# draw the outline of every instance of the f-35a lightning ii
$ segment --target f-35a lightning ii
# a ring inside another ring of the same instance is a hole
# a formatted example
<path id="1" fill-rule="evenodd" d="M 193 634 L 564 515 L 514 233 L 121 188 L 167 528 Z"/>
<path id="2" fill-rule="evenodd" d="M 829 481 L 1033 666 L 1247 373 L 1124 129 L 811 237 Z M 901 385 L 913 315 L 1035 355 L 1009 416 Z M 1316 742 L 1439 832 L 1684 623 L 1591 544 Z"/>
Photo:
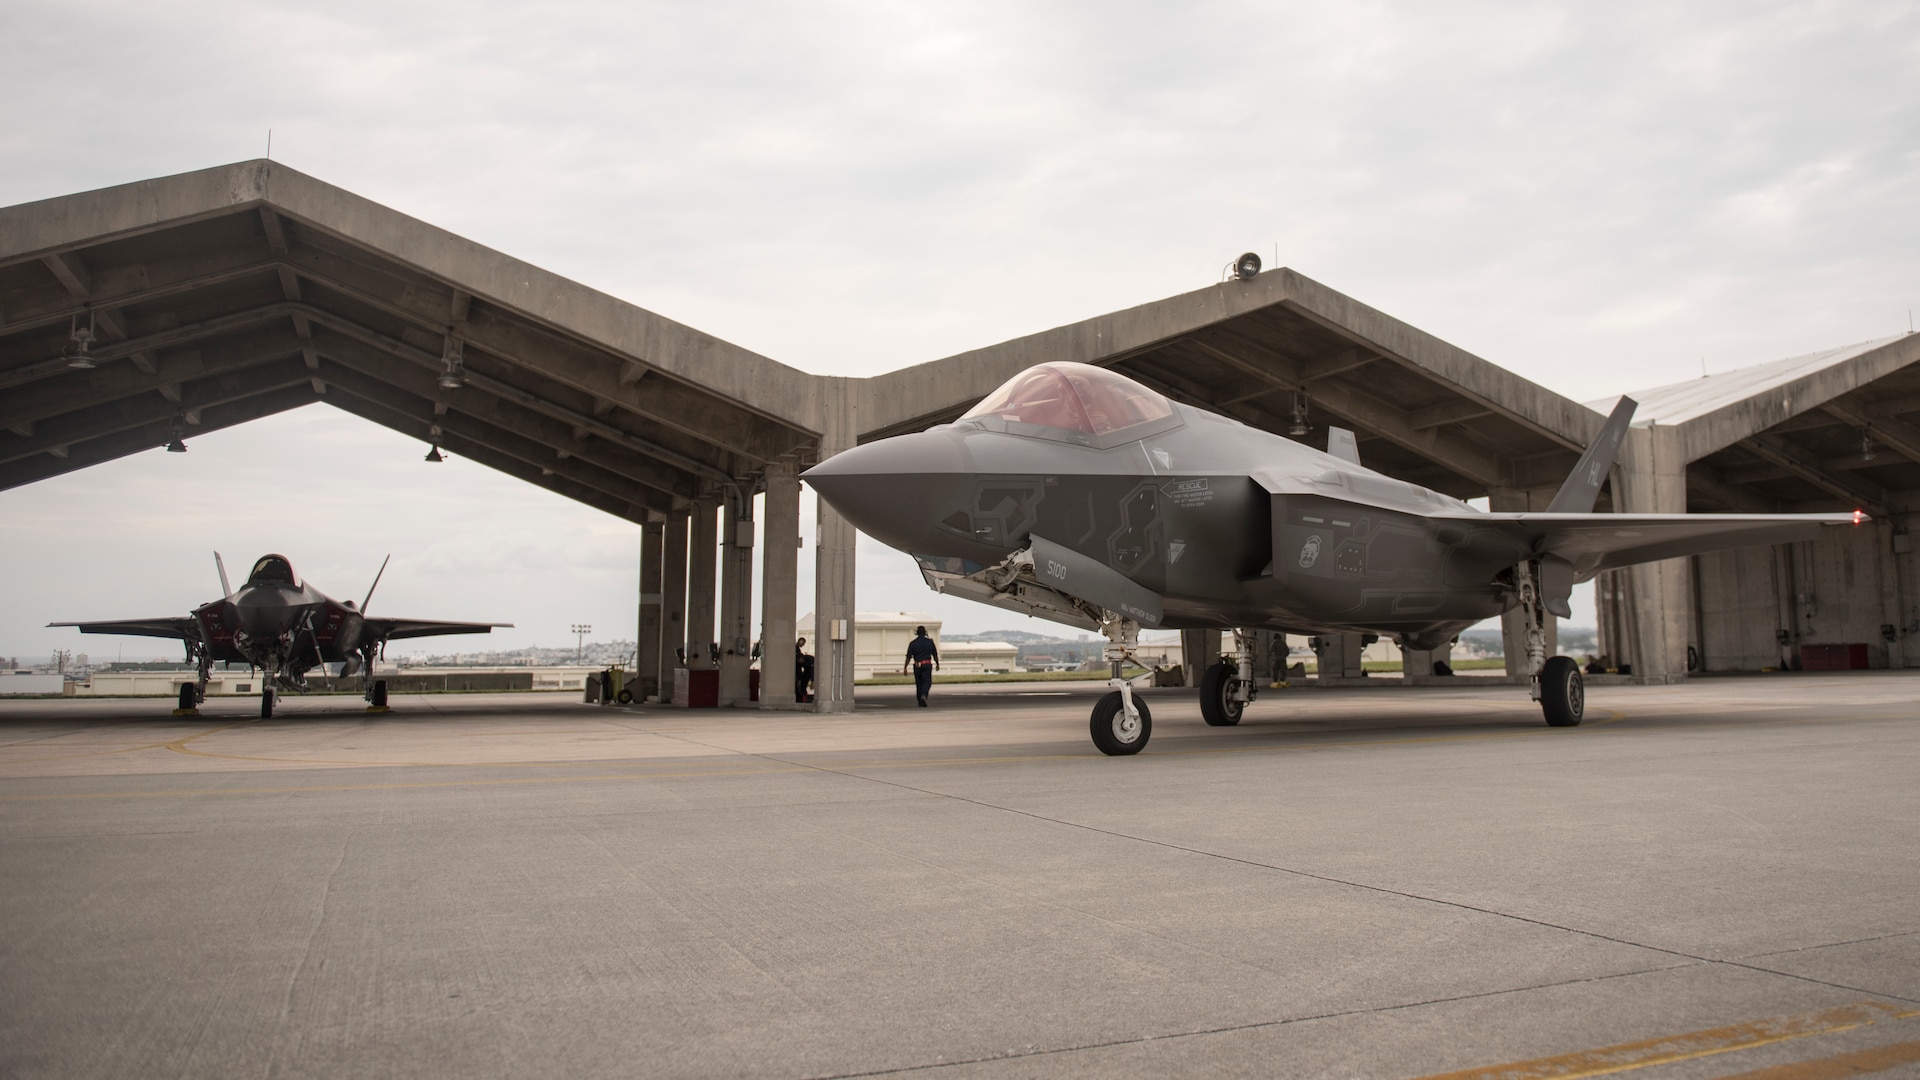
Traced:
<path id="1" fill-rule="evenodd" d="M 1109 369 L 1065 362 L 1041 364 L 1015 376 L 954 423 L 857 446 L 802 474 L 831 505 L 867 534 L 915 557 L 933 589 L 1103 632 L 1114 687 L 1094 708 L 1089 726 L 1095 746 L 1109 755 L 1136 754 L 1149 740 L 1152 717 L 1119 674 L 1141 628 L 1232 628 L 1233 654 L 1207 667 L 1200 686 L 1203 718 L 1212 726 L 1235 725 L 1259 688 L 1253 676 L 1252 631 L 1379 634 L 1412 649 L 1435 649 L 1472 624 L 1518 607 L 1523 612 L 1530 689 L 1551 726 L 1577 726 L 1585 711 L 1582 677 L 1573 658 L 1545 656 L 1545 614 L 1570 615 L 1570 589 L 1603 570 L 1735 546 L 1809 539 L 1825 527 L 1860 524 L 1864 514 L 1733 515 L 1592 513 L 1636 405 L 1624 397 L 1544 513 L 1492 513 L 1361 466 L 1353 432 L 1330 428 L 1327 453 L 1173 400 Z"/>
<path id="2" fill-rule="evenodd" d="M 246 663 L 264 673 L 259 716 L 271 718 L 277 689 L 306 692 L 305 672 L 339 661 L 342 677 L 371 670 L 389 640 L 453 634 L 482 633 L 513 624 L 439 621 L 369 616 L 365 611 L 388 563 L 384 561 L 362 603 L 335 601 L 297 577 L 287 557 L 275 554 L 262 556 L 238 591 L 231 589 L 222 559 L 214 553 L 224 598 L 197 607 L 190 616 L 112 621 L 49 623 L 55 627 L 75 626 L 85 633 L 174 638 L 184 642 L 188 660 L 197 664 L 198 683 L 182 683 L 178 707 L 189 710 L 203 701 L 212 666 L 217 661 Z M 384 709 L 388 698 L 386 680 L 370 679 L 365 696 L 370 706 Z"/>

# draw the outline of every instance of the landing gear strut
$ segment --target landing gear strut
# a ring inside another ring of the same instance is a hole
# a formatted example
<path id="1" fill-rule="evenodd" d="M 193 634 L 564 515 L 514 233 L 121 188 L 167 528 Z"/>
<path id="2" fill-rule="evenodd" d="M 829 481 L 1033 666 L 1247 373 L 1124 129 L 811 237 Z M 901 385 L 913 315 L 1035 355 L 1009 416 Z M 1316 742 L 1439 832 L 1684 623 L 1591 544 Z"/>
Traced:
<path id="1" fill-rule="evenodd" d="M 386 680 L 374 678 L 377 659 L 384 650 L 384 641 L 377 643 L 364 645 L 360 651 L 360 669 L 364 671 L 367 682 L 364 697 L 369 712 L 385 712 L 388 708 L 388 685 Z"/>
<path id="2" fill-rule="evenodd" d="M 1545 611 L 1538 585 L 1539 577 L 1537 561 L 1521 562 L 1516 569 L 1516 580 L 1520 597 L 1531 698 L 1541 704 L 1545 720 L 1549 726 L 1570 727 L 1579 725 L 1584 716 L 1584 692 L 1583 679 L 1576 661 L 1566 656 L 1545 657 Z"/>
<path id="3" fill-rule="evenodd" d="M 1123 663 L 1132 653 L 1138 638 L 1139 624 L 1131 619 L 1107 613 L 1100 628 L 1108 643 L 1102 656 L 1110 665 L 1109 693 L 1102 696 L 1094 708 L 1090 720 L 1090 734 L 1095 745 L 1104 755 L 1117 756 L 1136 754 L 1147 744 L 1151 734 L 1151 715 L 1145 701 L 1134 697 L 1130 683 L 1122 677 Z"/>
<path id="4" fill-rule="evenodd" d="M 1209 726 L 1233 726 L 1239 723 L 1246 707 L 1255 697 L 1257 690 L 1253 674 L 1253 639 L 1251 631 L 1233 629 L 1234 651 L 1231 658 L 1212 665 L 1203 674 L 1200 684 L 1200 700 L 1203 719 Z"/>

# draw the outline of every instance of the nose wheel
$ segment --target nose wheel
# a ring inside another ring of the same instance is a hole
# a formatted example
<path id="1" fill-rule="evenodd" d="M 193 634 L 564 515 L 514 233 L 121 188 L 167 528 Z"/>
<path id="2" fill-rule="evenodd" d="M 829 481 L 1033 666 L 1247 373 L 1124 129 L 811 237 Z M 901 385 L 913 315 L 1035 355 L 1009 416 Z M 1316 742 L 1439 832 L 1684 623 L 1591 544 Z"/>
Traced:
<path id="1" fill-rule="evenodd" d="M 1104 754 L 1111 756 L 1124 756 L 1138 753 L 1147 743 L 1151 734 L 1152 724 L 1150 712 L 1144 700 L 1132 698 L 1133 713 L 1128 714 L 1121 691 L 1113 691 L 1101 697 L 1093 710 L 1090 723 L 1090 733 L 1095 746 Z"/>
<path id="2" fill-rule="evenodd" d="M 264 687 L 261 694 L 259 716 L 263 719 L 270 719 L 273 715 L 276 696 L 274 689 L 270 685 Z"/>
<path id="3" fill-rule="evenodd" d="M 1151 715 L 1145 702 L 1134 695 L 1130 684 L 1123 676 L 1123 664 L 1132 653 L 1140 627 L 1135 620 L 1104 611 L 1101 630 L 1108 640 L 1103 655 L 1110 665 L 1110 693 L 1103 695 L 1093 709 L 1090 721 L 1090 734 L 1097 749 L 1109 756 L 1135 755 L 1145 746 L 1151 735 Z"/>

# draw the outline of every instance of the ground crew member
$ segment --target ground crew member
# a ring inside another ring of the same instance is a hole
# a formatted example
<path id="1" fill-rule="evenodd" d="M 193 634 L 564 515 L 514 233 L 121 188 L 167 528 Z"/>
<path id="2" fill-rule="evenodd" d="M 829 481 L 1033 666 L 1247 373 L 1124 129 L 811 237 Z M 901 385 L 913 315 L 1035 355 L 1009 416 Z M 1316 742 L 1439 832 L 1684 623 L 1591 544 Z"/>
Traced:
<path id="1" fill-rule="evenodd" d="M 804 652 L 805 637 L 797 639 L 794 673 L 794 698 L 797 703 L 807 703 L 811 700 L 808 689 L 814 678 L 814 658 Z"/>
<path id="2" fill-rule="evenodd" d="M 915 638 L 908 644 L 903 671 L 910 669 L 914 675 L 919 707 L 927 707 L 933 673 L 940 667 L 936 644 L 930 639 L 924 626 L 917 626 Z"/>

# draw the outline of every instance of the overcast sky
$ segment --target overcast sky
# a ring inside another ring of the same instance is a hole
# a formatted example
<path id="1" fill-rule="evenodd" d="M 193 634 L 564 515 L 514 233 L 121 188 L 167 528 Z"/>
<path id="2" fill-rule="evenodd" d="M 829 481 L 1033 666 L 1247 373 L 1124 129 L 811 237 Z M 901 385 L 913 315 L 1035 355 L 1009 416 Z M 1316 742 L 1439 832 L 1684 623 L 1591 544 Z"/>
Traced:
<path id="1" fill-rule="evenodd" d="M 1920 291 L 1920 15 L 1912 2 L 1620 4 L 864 4 L 142 3 L 9 0 L 0 39 L 0 206 L 264 155 L 312 175 L 804 370 L 871 375 L 1207 285 L 1239 251 L 1254 250 L 1548 387 L 1582 400 L 1904 331 Z M 38 627 L 50 619 L 173 614 L 215 595 L 211 548 L 238 565 L 276 549 L 331 594 L 360 594 L 386 550 L 396 556 L 374 608 L 394 614 L 513 620 L 498 644 L 561 644 L 575 620 L 631 634 L 637 529 L 462 461 L 431 467 L 413 442 L 319 405 L 77 474 L 0 494 L 0 655 L 42 656 L 57 646 L 101 654 L 115 643 Z M 1020 625 L 1020 618 L 927 595 L 905 559 L 863 545 L 859 606 L 937 610 L 953 631 Z"/>

